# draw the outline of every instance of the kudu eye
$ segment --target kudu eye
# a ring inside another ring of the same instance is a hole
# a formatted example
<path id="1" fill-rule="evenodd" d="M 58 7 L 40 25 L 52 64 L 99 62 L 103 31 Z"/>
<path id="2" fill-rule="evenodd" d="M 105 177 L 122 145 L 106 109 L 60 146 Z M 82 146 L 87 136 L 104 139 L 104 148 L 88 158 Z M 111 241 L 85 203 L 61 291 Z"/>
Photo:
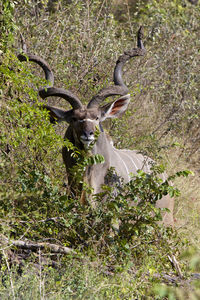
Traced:
<path id="1" fill-rule="evenodd" d="M 99 117 L 96 117 L 96 120 L 99 120 Z"/>

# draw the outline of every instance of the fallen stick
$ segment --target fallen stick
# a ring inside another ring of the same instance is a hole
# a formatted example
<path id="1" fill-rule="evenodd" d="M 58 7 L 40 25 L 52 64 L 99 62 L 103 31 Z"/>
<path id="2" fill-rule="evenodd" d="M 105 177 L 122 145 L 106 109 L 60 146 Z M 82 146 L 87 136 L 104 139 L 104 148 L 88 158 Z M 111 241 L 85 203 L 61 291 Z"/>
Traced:
<path id="1" fill-rule="evenodd" d="M 22 249 L 27 249 L 35 251 L 35 250 L 39 250 L 48 249 L 52 252 L 54 253 L 67 254 L 76 254 L 76 252 L 72 249 L 68 247 L 63 246 L 45 242 L 38 242 L 38 243 L 30 241 L 14 240 L 10 240 L 5 237 L 2 239 L 4 240 L 3 244 L 5 245 L 5 242 L 9 247 L 14 246 L 18 247 Z"/>
<path id="2" fill-rule="evenodd" d="M 169 256 L 168 254 L 168 259 L 169 259 L 172 265 L 175 269 L 177 273 L 180 278 L 184 278 L 183 277 L 179 264 L 174 255 Z"/>

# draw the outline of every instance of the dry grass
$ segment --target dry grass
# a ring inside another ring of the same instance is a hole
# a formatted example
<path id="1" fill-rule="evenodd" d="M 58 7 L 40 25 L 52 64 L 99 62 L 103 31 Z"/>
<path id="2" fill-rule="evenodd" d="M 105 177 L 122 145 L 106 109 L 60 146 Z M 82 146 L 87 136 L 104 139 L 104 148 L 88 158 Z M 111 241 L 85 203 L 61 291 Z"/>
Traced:
<path id="1" fill-rule="evenodd" d="M 191 245 L 196 246 L 200 245 L 200 226 L 199 228 L 200 220 L 200 178 L 197 170 L 199 166 L 196 164 L 195 166 L 189 162 L 188 163 L 184 157 L 180 157 L 180 151 L 178 148 L 177 150 L 173 149 L 173 151 L 169 151 L 167 159 L 168 161 L 168 167 L 167 167 L 169 174 L 173 174 L 176 171 L 188 169 L 192 171 L 194 175 L 190 175 L 186 178 L 181 177 L 177 178 L 174 183 L 180 191 L 181 195 L 175 199 L 175 209 L 174 213 L 175 223 L 175 227 L 178 231 L 183 236 L 188 239 Z"/>

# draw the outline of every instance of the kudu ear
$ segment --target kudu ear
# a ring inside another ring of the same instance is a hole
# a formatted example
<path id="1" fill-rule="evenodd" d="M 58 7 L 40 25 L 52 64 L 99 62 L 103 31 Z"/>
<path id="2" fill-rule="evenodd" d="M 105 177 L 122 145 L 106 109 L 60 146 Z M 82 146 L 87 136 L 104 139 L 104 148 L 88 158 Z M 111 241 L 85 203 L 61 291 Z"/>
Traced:
<path id="1" fill-rule="evenodd" d="M 130 101 L 130 94 L 128 94 L 126 95 L 121 97 L 115 101 L 111 103 L 107 104 L 102 107 L 101 108 L 101 121 L 103 121 L 107 118 L 113 118 L 117 117 L 123 113 L 127 108 Z"/>
<path id="2" fill-rule="evenodd" d="M 58 122 L 58 123 L 63 121 L 70 122 L 72 113 L 71 109 L 70 111 L 67 111 L 56 107 L 45 105 L 41 108 L 44 108 L 50 112 L 50 122 L 53 123 Z"/>

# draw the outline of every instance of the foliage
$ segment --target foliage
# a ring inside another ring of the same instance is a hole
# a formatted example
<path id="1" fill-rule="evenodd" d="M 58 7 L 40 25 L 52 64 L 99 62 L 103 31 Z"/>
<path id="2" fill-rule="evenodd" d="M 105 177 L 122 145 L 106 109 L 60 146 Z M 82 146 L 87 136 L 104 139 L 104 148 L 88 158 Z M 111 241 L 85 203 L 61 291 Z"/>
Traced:
<path id="1" fill-rule="evenodd" d="M 158 144 L 166 150 L 167 143 L 169 147 L 171 143 L 170 139 L 177 142 L 179 138 L 183 149 L 182 154 L 197 165 L 199 164 L 199 156 L 198 152 L 199 146 L 199 98 L 198 94 L 199 80 L 198 64 L 199 58 L 199 53 L 197 45 L 199 40 L 199 5 L 195 7 L 190 4 L 186 1 L 148 1 L 147 5 L 143 5 L 138 4 L 138 10 L 131 15 L 131 0 L 130 3 L 130 10 L 123 15 L 128 29 L 131 33 L 138 23 L 144 24 L 146 31 L 146 39 L 145 43 L 147 50 L 145 61 L 137 65 L 137 73 L 133 73 L 134 67 L 131 66 L 126 75 L 132 87 L 134 98 L 134 102 L 132 105 L 132 115 L 129 119 L 129 126 L 122 120 L 117 127 L 114 128 L 114 136 L 118 137 L 121 128 L 125 127 L 125 129 L 135 136 L 135 140 L 130 140 L 128 136 L 125 141 L 127 145 L 132 146 L 133 144 L 143 149 L 151 144 L 155 140 L 149 140 L 150 133 Z M 121 147 L 121 141 L 119 137 L 117 141 Z M 138 63 L 134 61 L 134 65 Z"/>
<path id="2" fill-rule="evenodd" d="M 1 51 L 6 49 L 6 47 L 10 46 L 13 41 L 13 34 L 17 27 L 14 20 L 14 13 L 15 5 L 13 1 L 3 0 L 0 7 L 0 11 L 2 16 L 1 19 L 1 38 L 0 45 L 2 50 Z M 2 52 L 0 53 L 1 55 L 2 53 Z"/>
<path id="3" fill-rule="evenodd" d="M 1 234 L 6 235 L 12 239 L 45 240 L 59 240 L 62 244 L 75 248 L 79 255 L 78 257 L 64 258 L 57 256 L 45 260 L 45 256 L 39 251 L 39 260 L 33 256 L 21 253 L 22 257 L 31 264 L 31 271 L 27 269 L 25 262 L 19 258 L 20 263 L 16 264 L 12 258 L 12 263 L 18 267 L 12 276 L 16 286 L 15 290 L 16 296 L 25 298 L 32 292 L 35 296 L 42 292 L 39 288 L 39 281 L 44 280 L 43 293 L 50 291 L 62 300 L 59 289 L 63 289 L 70 272 L 76 272 L 64 290 L 64 295 L 86 298 L 90 290 L 91 299 L 96 292 L 101 298 L 106 293 L 108 298 L 112 297 L 107 288 L 103 287 L 96 291 L 96 280 L 109 283 L 109 287 L 116 280 L 119 286 L 112 291 L 118 298 L 121 293 L 130 297 L 136 296 L 147 292 L 148 286 L 157 281 L 154 277 L 154 273 L 160 273 L 172 269 L 167 256 L 175 253 L 179 254 L 178 238 L 171 228 L 164 228 L 156 222 L 162 219 L 160 209 L 155 209 L 155 201 L 172 189 L 167 182 L 163 182 L 158 178 L 140 171 L 133 178 L 130 183 L 124 185 L 118 195 L 113 194 L 114 188 L 105 187 L 104 195 L 100 194 L 96 196 L 98 201 L 98 208 L 82 207 L 78 201 L 60 193 L 47 177 L 39 173 L 31 173 L 28 179 L 23 173 L 19 178 L 19 183 L 21 184 L 20 199 L 15 200 L 15 206 L 10 205 L 8 199 L 1 203 L 2 213 L 1 218 L 4 218 L 4 225 L 1 229 Z M 127 275 L 129 271 L 136 280 L 134 285 L 138 289 L 132 288 L 123 281 L 122 286 L 124 291 L 120 291 L 120 280 L 122 273 Z M 4 295 L 4 289 L 10 286 L 10 278 L 6 272 L 4 278 L 4 283 L 1 287 L 2 295 Z M 1 266 L 2 273 L 6 270 L 5 263 L 9 259 L 3 250 Z M 20 285 L 28 281 L 31 275 L 31 289 L 21 289 Z M 145 280 L 145 284 L 138 288 L 141 276 L 146 276 L 145 272 L 149 274 Z M 52 258 L 55 264 L 59 266 L 57 271 L 45 266 L 52 263 Z M 37 275 L 37 271 L 32 265 L 34 260 L 42 275 Z M 13 257 L 19 257 L 20 250 L 14 250 Z M 85 281 L 82 277 L 89 276 L 89 286 Z M 83 261 L 80 269 L 80 263 L 76 262 L 77 259 Z M 140 197 L 142 204 L 137 204 Z M 107 277 L 108 273 L 112 274 L 111 278 Z M 16 274 L 23 272 L 21 276 Z M 95 273 L 98 268 L 98 275 Z"/>

